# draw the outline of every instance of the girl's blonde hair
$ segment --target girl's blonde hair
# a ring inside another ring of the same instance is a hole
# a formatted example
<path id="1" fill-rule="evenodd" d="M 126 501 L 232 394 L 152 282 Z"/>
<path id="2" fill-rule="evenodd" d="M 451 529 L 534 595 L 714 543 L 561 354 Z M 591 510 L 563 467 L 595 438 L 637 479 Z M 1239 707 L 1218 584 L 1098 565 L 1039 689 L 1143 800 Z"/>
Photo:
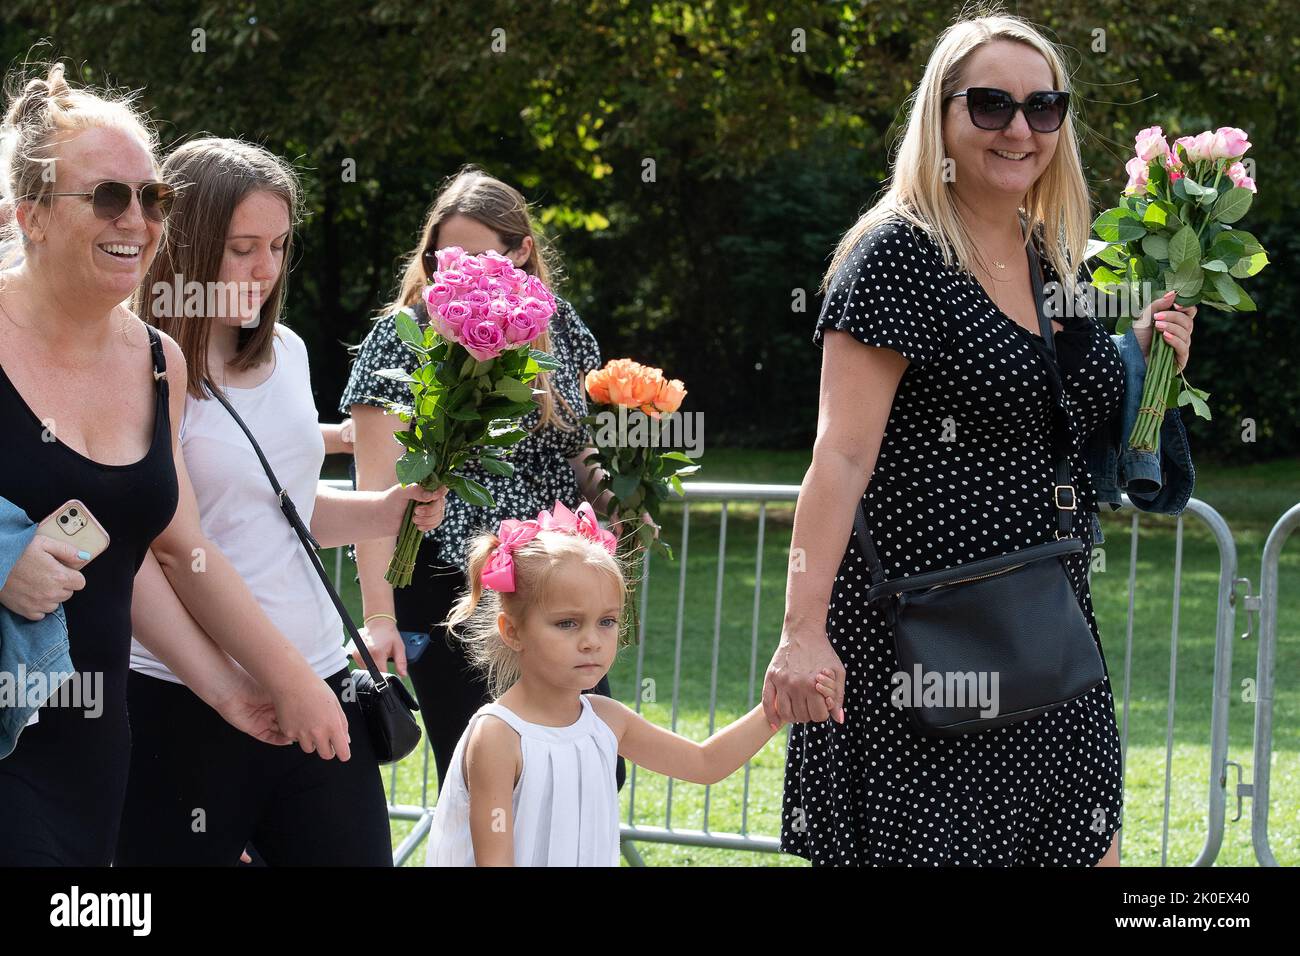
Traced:
<path id="1" fill-rule="evenodd" d="M 461 641 L 471 662 L 486 674 L 491 698 L 498 698 L 520 678 L 519 655 L 503 640 L 498 628 L 498 615 L 503 611 L 517 622 L 521 622 L 536 609 L 546 607 L 549 581 L 556 568 L 565 562 L 578 561 L 595 568 L 618 586 L 620 598 L 620 622 L 627 597 L 626 573 L 621 561 L 601 544 L 575 533 L 548 530 L 540 532 L 525 545 L 513 551 L 515 591 L 501 592 L 483 586 L 482 579 L 484 567 L 500 540 L 495 533 L 488 531 L 478 534 L 469 544 L 468 577 L 470 588 L 455 602 L 444 624 L 453 638 Z"/>
<path id="2" fill-rule="evenodd" d="M 258 326 L 240 329 L 236 354 L 229 367 L 243 371 L 270 360 L 279 317 L 282 313 L 294 248 L 293 235 L 300 215 L 301 187 L 296 171 L 288 162 L 257 145 L 236 139 L 205 137 L 189 141 L 172 152 L 163 163 L 163 177 L 182 188 L 171 213 L 169 241 L 162 245 L 136 294 L 136 314 L 175 339 L 186 357 L 188 371 L 187 392 L 198 400 L 207 399 L 206 389 L 216 393 L 220 386 L 211 378 L 207 358 L 212 315 L 178 314 L 166 305 L 173 299 L 176 276 L 187 285 L 193 281 L 208 289 L 218 282 L 231 221 L 238 205 L 252 193 L 267 192 L 285 203 L 291 228 L 284 246 L 281 273 L 261 305 Z"/>
<path id="3" fill-rule="evenodd" d="M 966 86 L 965 70 L 973 53 L 986 44 L 1000 40 L 1021 43 L 1040 53 L 1051 68 L 1053 89 L 1069 91 L 1069 77 L 1061 51 L 1027 20 L 995 10 L 988 15 L 959 19 L 940 35 L 920 83 L 908 100 L 906 126 L 893 162 L 890 183 L 882 197 L 848 230 L 839 243 L 820 287 L 826 293 L 836 272 L 848 260 L 859 241 L 874 228 L 892 217 L 901 217 L 935 240 L 941 249 L 945 266 L 952 267 L 955 259 L 963 271 L 970 272 L 972 263 L 984 260 L 957 209 L 944 175 L 943 115 L 949 96 Z M 1084 259 L 1091 223 L 1089 194 L 1083 172 L 1073 114 L 1068 111 L 1051 161 L 1027 192 L 1023 207 L 1027 218 L 1026 243 L 1041 225 L 1045 240 L 1045 255 L 1062 281 L 1072 281 Z"/>
<path id="4" fill-rule="evenodd" d="M 424 252 L 441 248 L 437 233 L 443 223 L 457 214 L 471 219 L 490 229 L 500 237 L 505 248 L 497 251 L 504 255 L 519 247 L 525 237 L 532 237 L 533 245 L 529 258 L 520 268 L 554 289 L 560 277 L 558 261 L 553 249 L 534 228 L 527 201 L 517 190 L 473 165 L 467 165 L 451 178 L 435 198 L 420 233 L 420 241 L 404 259 L 405 265 L 397 297 L 375 315 L 378 320 L 418 303 L 428 280 L 424 259 Z M 533 431 L 550 426 L 566 432 L 575 430 L 580 413 L 571 409 L 565 399 L 550 387 L 550 374 L 543 370 L 534 387 L 546 390 L 537 397 L 541 416 Z M 552 349 L 549 330 L 537 340 L 535 347 L 547 353 Z M 557 401 L 566 415 L 558 414 Z"/>
<path id="5" fill-rule="evenodd" d="M 23 202 L 49 202 L 51 193 L 61 191 L 56 181 L 60 174 L 51 151 L 60 134 L 101 127 L 120 129 L 137 138 L 147 150 L 157 169 L 158 135 L 152 123 L 133 105 L 137 95 L 93 91 L 88 88 L 73 88 L 66 79 L 64 64 L 56 61 L 47 68 L 45 77 L 26 79 L 29 65 L 16 69 L 6 81 L 8 105 L 0 132 L 0 186 L 4 215 L 0 225 L 0 241 L 17 240 L 0 264 L 1 269 L 15 261 L 28 240 L 18 224 L 17 209 Z"/>

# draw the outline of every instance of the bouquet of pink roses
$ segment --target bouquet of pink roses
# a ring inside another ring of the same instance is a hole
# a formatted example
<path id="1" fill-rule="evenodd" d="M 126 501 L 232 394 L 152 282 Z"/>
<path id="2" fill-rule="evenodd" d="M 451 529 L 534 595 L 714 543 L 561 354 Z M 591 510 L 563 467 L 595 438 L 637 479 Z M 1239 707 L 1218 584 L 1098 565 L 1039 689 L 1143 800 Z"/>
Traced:
<path id="1" fill-rule="evenodd" d="M 1227 312 L 1254 311 L 1255 303 L 1237 281 L 1256 275 L 1269 261 L 1264 249 L 1251 233 L 1234 227 L 1250 209 L 1256 186 L 1241 159 L 1251 145 L 1244 130 L 1227 127 L 1177 139 L 1171 148 L 1158 125 L 1137 133 L 1135 155 L 1125 166 L 1130 177 L 1120 206 L 1102 212 L 1092 226 L 1105 245 L 1099 256 L 1107 264 L 1094 270 L 1092 284 L 1107 294 L 1123 293 L 1129 304 L 1116 329 L 1122 333 L 1141 312 L 1144 284 L 1153 283 L 1161 290 L 1153 299 L 1175 290 L 1177 305 L 1204 304 Z M 1161 335 L 1152 340 L 1140 411 L 1129 440 L 1130 448 L 1158 451 L 1159 432 L 1168 406 L 1191 404 L 1196 414 L 1209 420 L 1208 392 L 1192 387 L 1175 368 L 1174 351 Z"/>
<path id="2" fill-rule="evenodd" d="M 399 482 L 434 489 L 444 485 L 471 504 L 490 508 L 496 504 L 486 487 L 462 470 L 472 463 L 491 475 L 511 476 L 515 468 L 503 457 L 508 448 L 526 436 L 520 422 L 535 406 L 532 383 L 542 371 L 558 367 L 549 355 L 530 347 L 547 329 L 556 309 L 554 297 L 541 280 L 516 268 L 508 258 L 492 251 L 474 257 L 455 246 L 437 251 L 438 270 L 423 293 L 430 320 L 423 330 L 408 309 L 396 316 L 396 333 L 420 360 L 410 375 L 402 369 L 385 369 L 376 374 L 410 385 L 412 404 L 382 403 L 410 427 L 394 435 L 406 450 L 395 466 Z M 410 583 L 422 535 L 411 519 L 414 501 L 408 507 L 385 579 L 397 588 Z"/>

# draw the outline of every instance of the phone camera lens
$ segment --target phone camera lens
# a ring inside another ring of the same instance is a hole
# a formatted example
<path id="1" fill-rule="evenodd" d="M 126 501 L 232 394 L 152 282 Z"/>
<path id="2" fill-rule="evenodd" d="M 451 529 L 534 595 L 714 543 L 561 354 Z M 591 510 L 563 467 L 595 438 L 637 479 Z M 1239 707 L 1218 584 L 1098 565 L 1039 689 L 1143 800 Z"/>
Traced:
<path id="1" fill-rule="evenodd" d="M 59 523 L 66 525 L 69 519 L 67 515 L 59 516 Z"/>
<path id="2" fill-rule="evenodd" d="M 76 517 L 78 513 L 77 509 L 73 508 L 71 509 L 70 509 L 69 513 L 72 517 Z"/>

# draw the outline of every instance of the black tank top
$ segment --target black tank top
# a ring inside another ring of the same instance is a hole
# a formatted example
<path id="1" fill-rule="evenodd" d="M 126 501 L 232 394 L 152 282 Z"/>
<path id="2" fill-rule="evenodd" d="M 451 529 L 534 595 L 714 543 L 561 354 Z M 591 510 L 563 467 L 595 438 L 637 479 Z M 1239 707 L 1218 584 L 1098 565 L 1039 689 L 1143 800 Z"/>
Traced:
<path id="1" fill-rule="evenodd" d="M 158 331 L 146 326 L 150 339 L 156 390 L 153 434 L 149 448 L 142 459 L 127 465 L 106 465 L 89 459 L 51 435 L 0 368 L 0 433 L 3 437 L 3 460 L 0 464 L 0 495 L 25 511 L 31 520 L 38 523 L 70 499 L 80 499 L 109 534 L 110 546 L 83 569 L 86 587 L 64 602 L 74 669 L 103 673 L 106 718 L 125 713 L 125 682 L 129 664 L 133 583 L 150 544 L 170 523 L 178 502 L 178 485 L 173 456 L 165 360 Z M 59 723 L 73 712 L 50 713 L 50 722 Z M 48 719 L 43 712 L 38 726 Z"/>

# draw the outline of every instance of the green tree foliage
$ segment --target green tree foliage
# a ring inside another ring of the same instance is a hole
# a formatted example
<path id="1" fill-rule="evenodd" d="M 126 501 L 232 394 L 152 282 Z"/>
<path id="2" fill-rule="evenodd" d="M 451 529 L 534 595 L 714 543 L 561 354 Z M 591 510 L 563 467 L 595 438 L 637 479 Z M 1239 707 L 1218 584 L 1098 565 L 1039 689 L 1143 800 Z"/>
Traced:
<path id="1" fill-rule="evenodd" d="M 836 240 L 877 193 L 889 173 L 889 150 L 937 35 L 961 9 L 953 2 L 654 2 L 594 0 L 532 4 L 435 0 L 149 3 L 140 0 L 88 3 L 7 0 L 0 12 L 0 57 L 66 57 L 92 82 L 139 88 L 168 145 L 202 132 L 246 137 L 299 162 L 309 195 L 287 316 L 311 346 L 318 403 L 328 419 L 347 372 L 345 344 L 360 341 L 375 310 L 394 293 L 399 256 L 409 250 L 440 181 L 469 161 L 522 188 L 563 256 L 567 278 L 560 288 L 597 333 L 607 357 L 628 356 L 658 365 L 689 384 L 688 409 L 706 411 L 709 442 L 806 447 L 812 439 L 820 356 L 809 338 L 820 303 L 815 291 Z M 1290 317 L 1297 298 L 1284 262 L 1297 243 L 1288 227 L 1300 203 L 1296 182 L 1281 172 L 1296 144 L 1300 9 L 1288 0 L 1233 6 L 1194 0 L 1156 0 L 1138 7 L 1116 0 L 1017 3 L 1012 9 L 1046 28 L 1069 55 L 1088 178 L 1098 210 L 1114 203 L 1135 131 L 1154 123 L 1179 134 L 1233 124 L 1251 132 L 1259 193 L 1249 224 L 1280 266 L 1260 275 L 1255 315 L 1199 317 L 1189 378 L 1215 394 L 1215 421 L 1190 421 L 1197 456 L 1239 457 L 1241 417 L 1254 418 L 1268 455 L 1300 451 L 1294 416 L 1300 335 Z"/>

